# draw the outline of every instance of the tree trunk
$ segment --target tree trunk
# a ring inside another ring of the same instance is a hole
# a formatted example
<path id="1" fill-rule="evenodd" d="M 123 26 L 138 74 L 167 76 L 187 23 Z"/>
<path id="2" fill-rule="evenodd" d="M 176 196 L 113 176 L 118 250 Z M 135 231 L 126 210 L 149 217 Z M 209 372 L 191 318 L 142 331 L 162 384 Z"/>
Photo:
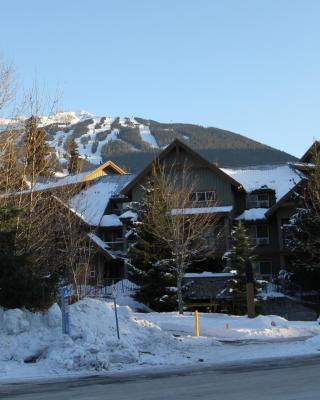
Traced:
<path id="1" fill-rule="evenodd" d="M 182 267 L 180 266 L 178 266 L 177 277 L 177 288 L 178 306 L 179 314 L 183 314 L 183 306 L 182 289 L 182 280 L 183 276 L 182 271 Z"/>
<path id="2" fill-rule="evenodd" d="M 246 287 L 247 307 L 247 314 L 249 318 L 254 318 L 255 316 L 254 292 L 253 274 L 251 262 L 249 260 L 246 265 Z"/>

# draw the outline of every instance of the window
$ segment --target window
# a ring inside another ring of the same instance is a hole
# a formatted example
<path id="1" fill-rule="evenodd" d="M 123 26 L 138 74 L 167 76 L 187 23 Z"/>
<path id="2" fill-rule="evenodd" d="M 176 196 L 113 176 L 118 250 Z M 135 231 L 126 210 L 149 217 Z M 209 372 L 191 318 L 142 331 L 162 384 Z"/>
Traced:
<path id="1" fill-rule="evenodd" d="M 262 193 L 260 194 L 249 194 L 247 198 L 247 208 L 268 208 L 270 205 L 270 201 L 269 194 L 267 193 Z"/>
<path id="2" fill-rule="evenodd" d="M 284 247 L 286 247 L 288 243 L 289 237 L 288 232 L 287 234 L 286 228 L 289 224 L 290 220 L 289 218 L 282 218 L 281 221 L 281 228 L 282 242 Z"/>
<path id="3" fill-rule="evenodd" d="M 260 224 L 256 225 L 253 225 L 248 227 L 248 231 L 253 245 L 268 245 L 269 243 L 269 230 L 268 225 L 264 224 Z"/>
<path id="4" fill-rule="evenodd" d="M 91 278 L 95 278 L 96 274 L 95 270 L 91 270 L 89 273 L 89 277 Z"/>
<path id="5" fill-rule="evenodd" d="M 205 203 L 207 202 L 211 202 L 215 201 L 215 191 L 204 191 L 202 192 L 198 191 L 200 192 L 195 192 L 191 193 L 189 200 L 192 202 L 201 202 Z"/>
<path id="6" fill-rule="evenodd" d="M 265 260 L 263 261 L 259 261 L 254 263 L 255 270 L 260 279 L 266 280 L 270 280 L 272 277 L 272 262 L 270 261 Z"/>

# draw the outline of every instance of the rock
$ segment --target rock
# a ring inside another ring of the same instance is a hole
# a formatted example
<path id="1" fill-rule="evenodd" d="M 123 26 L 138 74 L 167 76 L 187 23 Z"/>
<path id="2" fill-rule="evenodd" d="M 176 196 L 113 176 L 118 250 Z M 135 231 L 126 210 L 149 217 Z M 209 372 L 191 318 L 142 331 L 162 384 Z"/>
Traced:
<path id="1" fill-rule="evenodd" d="M 49 309 L 47 315 L 47 321 L 48 325 L 50 328 L 54 328 L 62 325 L 62 315 L 61 310 L 57 303 L 54 303 Z"/>
<path id="2" fill-rule="evenodd" d="M 27 319 L 26 313 L 19 309 L 11 309 L 6 311 L 5 311 L 3 316 L 3 320 L 5 331 L 10 335 L 17 335 L 21 333 L 26 332 L 29 328 L 30 325 L 28 320 Z"/>

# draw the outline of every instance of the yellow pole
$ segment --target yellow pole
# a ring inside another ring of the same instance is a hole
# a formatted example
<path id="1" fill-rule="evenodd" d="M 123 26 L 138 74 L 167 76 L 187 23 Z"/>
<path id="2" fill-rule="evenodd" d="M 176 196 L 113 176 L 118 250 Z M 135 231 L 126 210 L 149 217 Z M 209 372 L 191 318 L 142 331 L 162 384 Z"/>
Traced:
<path id="1" fill-rule="evenodd" d="M 198 312 L 199 311 L 195 310 L 195 334 L 198 338 L 199 336 L 199 317 Z"/>

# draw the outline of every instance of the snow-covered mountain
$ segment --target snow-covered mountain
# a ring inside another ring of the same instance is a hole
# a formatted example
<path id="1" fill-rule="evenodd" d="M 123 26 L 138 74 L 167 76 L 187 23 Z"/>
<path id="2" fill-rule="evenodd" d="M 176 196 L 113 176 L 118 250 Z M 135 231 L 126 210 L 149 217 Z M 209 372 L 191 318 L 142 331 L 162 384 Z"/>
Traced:
<path id="1" fill-rule="evenodd" d="M 232 166 L 266 164 L 277 164 L 293 160 L 292 156 L 238 134 L 225 130 L 189 124 L 173 123 L 161 123 L 136 117 L 122 117 L 97 116 L 85 111 L 79 112 L 59 112 L 53 115 L 39 117 L 39 123 L 46 129 L 48 142 L 62 165 L 66 162 L 68 155 L 68 142 L 73 138 L 78 145 L 80 156 L 86 160 L 87 167 L 97 165 L 106 160 L 110 159 L 132 171 L 138 171 L 153 158 L 156 153 L 167 146 L 171 141 L 177 138 L 183 141 L 206 157 L 209 161 L 216 162 L 221 166 Z M 16 129 L 22 128 L 25 118 L 21 117 L 14 120 L 0 119 L 0 130 L 5 131 L 8 127 Z"/>

